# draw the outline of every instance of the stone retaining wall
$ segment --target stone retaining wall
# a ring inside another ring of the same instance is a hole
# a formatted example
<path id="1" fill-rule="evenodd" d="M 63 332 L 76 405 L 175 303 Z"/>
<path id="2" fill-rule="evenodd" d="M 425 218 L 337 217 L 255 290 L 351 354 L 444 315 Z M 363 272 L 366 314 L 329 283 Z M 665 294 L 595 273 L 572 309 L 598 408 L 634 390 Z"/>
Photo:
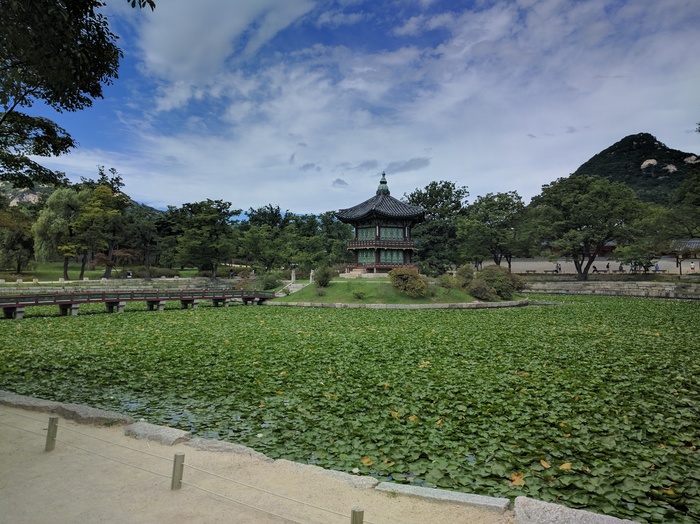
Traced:
<path id="1" fill-rule="evenodd" d="M 407 310 L 430 309 L 474 309 L 497 308 L 526 306 L 530 303 L 528 299 L 504 302 L 481 302 L 459 303 L 431 304 L 356 304 L 334 303 L 291 302 L 272 302 L 266 301 L 264 306 L 287 306 L 306 307 L 329 308 L 380 309 L 403 309 Z"/>
<path id="2" fill-rule="evenodd" d="M 700 283 L 644 282 L 622 282 L 610 281 L 604 282 L 600 281 L 592 282 L 571 281 L 553 282 L 528 282 L 526 291 L 530 293 L 567 294 L 646 297 L 655 298 L 700 299 Z"/>

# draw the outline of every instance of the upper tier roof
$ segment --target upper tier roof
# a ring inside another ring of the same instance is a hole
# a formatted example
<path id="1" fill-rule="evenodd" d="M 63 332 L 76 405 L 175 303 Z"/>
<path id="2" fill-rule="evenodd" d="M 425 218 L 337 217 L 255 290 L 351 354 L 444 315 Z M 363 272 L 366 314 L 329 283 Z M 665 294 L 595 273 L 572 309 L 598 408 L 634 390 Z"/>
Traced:
<path id="1" fill-rule="evenodd" d="M 341 221 L 347 223 L 351 223 L 360 221 L 371 218 L 380 218 L 404 220 L 411 220 L 416 222 L 420 222 L 424 219 L 425 211 L 422 207 L 407 204 L 391 196 L 388 187 L 384 172 L 375 196 L 353 207 L 340 210 L 334 214 Z"/>

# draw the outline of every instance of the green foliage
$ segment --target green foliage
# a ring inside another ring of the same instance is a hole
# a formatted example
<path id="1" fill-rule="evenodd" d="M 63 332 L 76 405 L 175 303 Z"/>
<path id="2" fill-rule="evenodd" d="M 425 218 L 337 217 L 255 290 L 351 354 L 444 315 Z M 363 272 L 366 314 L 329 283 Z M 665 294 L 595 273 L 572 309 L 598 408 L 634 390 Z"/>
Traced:
<path id="1" fill-rule="evenodd" d="M 262 274 L 263 275 L 258 276 L 256 284 L 258 289 L 267 290 L 275 289 L 277 287 L 281 285 L 280 277 L 279 272 L 269 271 Z"/>
<path id="2" fill-rule="evenodd" d="M 492 265 L 486 267 L 478 273 L 478 279 L 482 280 L 488 284 L 495 292 L 497 296 L 504 300 L 508 300 L 512 299 L 513 295 L 517 288 L 517 277 L 511 273 L 506 269 L 496 265 Z"/>
<path id="3" fill-rule="evenodd" d="M 423 189 L 416 189 L 412 193 L 404 195 L 404 200 L 409 204 L 422 207 L 426 210 L 425 221 L 413 227 L 412 234 L 417 250 L 415 256 L 415 261 L 424 273 L 430 276 L 439 276 L 450 270 L 453 264 L 459 263 L 461 256 L 457 248 L 455 240 L 457 236 L 457 218 L 466 214 L 466 204 L 469 193 L 465 186 L 458 187 L 454 182 L 443 181 L 437 182 L 433 181 Z"/>
<path id="4" fill-rule="evenodd" d="M 328 286 L 333 278 L 336 276 L 334 271 L 330 267 L 326 266 L 323 266 L 314 272 L 314 281 L 317 287 L 324 288 Z"/>
<path id="5" fill-rule="evenodd" d="M 456 237 L 457 233 L 457 225 L 456 220 L 436 219 L 421 223 L 413 228 L 412 235 L 416 248 L 415 261 L 423 273 L 432 277 L 441 275 L 450 270 L 453 264 L 457 264 L 462 258 L 457 249 Z"/>
<path id="6" fill-rule="evenodd" d="M 468 293 L 479 300 L 486 301 L 490 301 L 497 300 L 499 297 L 495 289 L 486 281 L 480 278 L 475 278 L 470 281 L 466 287 Z"/>
<path id="7" fill-rule="evenodd" d="M 23 269 L 29 266 L 32 259 L 33 251 L 33 237 L 31 233 L 32 217 L 17 206 L 8 207 L 4 209 L 0 204 L 0 269 L 11 269 L 17 274 L 21 274 Z"/>
<path id="8" fill-rule="evenodd" d="M 356 290 L 352 292 L 353 295 L 355 299 L 361 300 L 365 299 L 366 295 L 365 291 L 360 290 Z"/>
<path id="9" fill-rule="evenodd" d="M 428 285 L 426 280 L 423 276 L 419 274 L 418 269 L 411 267 L 400 267 L 394 269 L 389 272 L 389 277 L 392 285 L 396 288 L 410 297 L 421 297 L 426 295 L 428 291 Z"/>
<path id="10" fill-rule="evenodd" d="M 462 288 L 466 288 L 470 284 L 474 277 L 475 271 L 471 264 L 465 264 L 459 267 L 458 267 L 455 273 L 456 284 Z"/>
<path id="11" fill-rule="evenodd" d="M 232 223 L 233 217 L 240 214 L 242 210 L 233 210 L 229 202 L 208 199 L 200 202 L 184 204 L 180 209 L 173 211 L 175 223 L 179 230 L 177 238 L 176 260 L 181 266 L 190 265 L 196 266 L 201 270 L 208 270 L 216 277 L 218 265 L 225 262 L 233 256 L 234 250 Z"/>
<path id="12" fill-rule="evenodd" d="M 457 285 L 455 277 L 450 274 L 446 273 L 441 275 L 439 279 L 439 284 L 445 291 L 448 295 Z"/>
<path id="13" fill-rule="evenodd" d="M 172 278 L 180 275 L 179 271 L 172 269 L 152 266 L 148 268 L 144 266 L 139 266 L 128 269 L 131 271 L 134 278 L 162 278 L 160 277 Z M 126 278 L 126 271 L 119 273 L 122 278 Z"/>
<path id="14" fill-rule="evenodd" d="M 477 261 L 490 257 L 499 266 L 504 259 L 510 268 L 512 258 L 516 252 L 524 253 L 524 248 L 519 241 L 518 227 L 522 222 L 525 207 L 520 196 L 515 191 L 505 193 L 491 193 L 477 198 L 467 209 L 467 216 L 459 219 L 457 237 L 460 243 L 460 249 L 466 259 Z"/>
<path id="15" fill-rule="evenodd" d="M 532 242 L 572 260 L 576 268 L 579 279 L 585 280 L 596 257 L 603 253 L 606 244 L 613 242 L 623 244 L 635 238 L 633 224 L 643 214 L 644 206 L 629 187 L 597 176 L 573 176 L 568 178 L 563 178 L 544 186 L 541 194 L 533 198 L 528 209 L 528 225 Z"/>
<path id="16" fill-rule="evenodd" d="M 466 186 L 457 186 L 454 182 L 444 181 L 432 181 L 424 189 L 416 189 L 412 193 L 404 195 L 404 200 L 409 204 L 421 207 L 427 211 L 425 217 L 427 221 L 438 219 L 456 220 L 457 217 L 465 214 L 466 210 L 467 198 L 470 195 Z"/>
<path id="17" fill-rule="evenodd" d="M 193 432 L 195 436 L 216 438 L 249 446 L 268 455 L 347 472 L 355 469 L 383 480 L 510 498 L 522 495 L 641 522 L 697 523 L 700 461 L 700 365 L 697 358 L 697 304 L 691 302 L 605 297 L 558 297 L 566 305 L 499 310 L 384 310 L 253 307 L 178 309 L 178 304 L 164 314 L 85 315 L 0 322 L 0 388 L 36 397 L 91 405 Z"/>

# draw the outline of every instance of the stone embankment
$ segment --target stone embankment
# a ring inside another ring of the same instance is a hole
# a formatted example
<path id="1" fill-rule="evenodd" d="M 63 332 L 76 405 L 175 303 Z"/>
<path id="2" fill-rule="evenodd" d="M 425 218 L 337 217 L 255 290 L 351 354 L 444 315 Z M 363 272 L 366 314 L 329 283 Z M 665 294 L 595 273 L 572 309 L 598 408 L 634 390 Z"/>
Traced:
<path id="1" fill-rule="evenodd" d="M 560 294 L 622 296 L 656 298 L 685 299 L 700 299 L 700 283 L 690 282 L 659 282 L 643 281 L 637 282 L 619 281 L 528 281 L 526 291 L 528 293 Z"/>

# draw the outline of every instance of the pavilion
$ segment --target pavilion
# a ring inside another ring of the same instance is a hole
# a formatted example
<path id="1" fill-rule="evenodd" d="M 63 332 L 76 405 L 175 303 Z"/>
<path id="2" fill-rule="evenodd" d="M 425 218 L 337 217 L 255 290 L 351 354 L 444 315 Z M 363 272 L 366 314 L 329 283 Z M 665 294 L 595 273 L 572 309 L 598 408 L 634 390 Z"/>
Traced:
<path id="1" fill-rule="evenodd" d="M 347 249 L 354 253 L 354 262 L 347 267 L 354 272 L 363 273 L 367 272 L 378 273 L 385 273 L 396 267 L 413 266 L 414 243 L 411 237 L 411 228 L 424 220 L 425 210 L 421 207 L 407 204 L 391 196 L 386 179 L 387 174 L 383 173 L 375 196 L 350 208 L 340 210 L 334 214 L 340 221 L 350 224 L 354 227 L 354 239 L 347 243 Z"/>

